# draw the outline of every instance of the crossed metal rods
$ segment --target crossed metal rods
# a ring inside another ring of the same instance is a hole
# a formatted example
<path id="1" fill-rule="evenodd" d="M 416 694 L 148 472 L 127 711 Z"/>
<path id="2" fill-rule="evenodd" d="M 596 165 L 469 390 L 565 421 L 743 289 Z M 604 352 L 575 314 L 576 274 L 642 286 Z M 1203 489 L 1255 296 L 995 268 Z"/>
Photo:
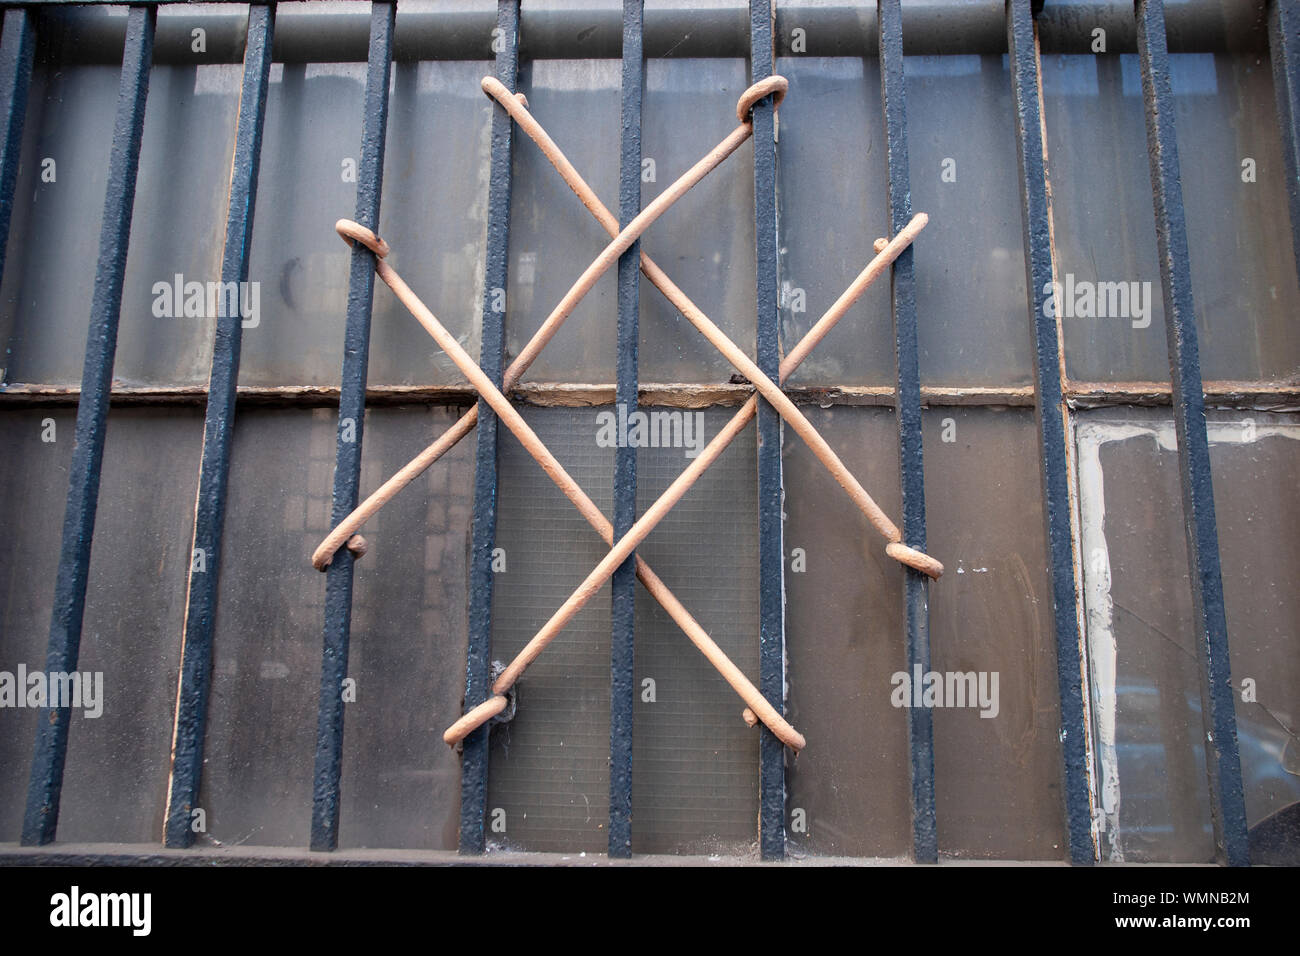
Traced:
<path id="1" fill-rule="evenodd" d="M 771 93 L 778 107 L 789 84 L 776 75 L 746 89 L 737 103 L 739 126 L 623 229 L 532 115 L 523 94 L 512 94 L 495 78 L 485 77 L 481 85 L 537 144 L 581 201 L 614 239 L 580 277 L 507 370 L 499 390 L 384 259 L 391 249 L 367 227 L 342 219 L 335 226 L 346 242 L 360 241 L 376 254 L 376 271 L 587 520 L 613 549 L 495 681 L 492 696 L 465 714 L 443 734 L 452 746 L 507 707 L 506 692 L 531 663 L 750 421 L 757 411 L 757 396 L 752 396 L 717 436 L 616 545 L 611 524 L 544 445 L 502 393 L 513 386 L 595 282 L 663 212 L 752 135 L 750 111 L 758 100 Z M 888 541 L 886 554 L 935 578 L 943 572 L 940 562 L 901 543 L 901 535 L 789 398 L 645 255 L 641 253 L 642 272 L 777 409 Z M 743 715 L 749 724 L 761 719 L 785 745 L 799 751 L 806 741 L 756 689 L 639 556 L 634 557 L 637 577 L 748 705 Z M 332 531 L 313 554 L 313 565 L 322 571 L 368 518 L 468 433 L 478 421 L 477 405 L 437 440 L 390 479 Z M 780 364 L 779 377 L 782 383 L 875 280 L 913 240 L 929 219 L 920 213 L 891 241 L 876 239 L 874 259 Z"/>

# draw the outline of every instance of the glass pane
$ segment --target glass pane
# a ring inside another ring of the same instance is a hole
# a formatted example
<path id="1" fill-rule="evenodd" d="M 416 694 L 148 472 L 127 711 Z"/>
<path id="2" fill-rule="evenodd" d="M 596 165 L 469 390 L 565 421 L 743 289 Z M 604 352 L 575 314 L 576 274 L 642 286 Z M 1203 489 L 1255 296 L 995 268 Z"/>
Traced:
<path id="1" fill-rule="evenodd" d="M 338 385 L 339 381 L 349 276 L 349 251 L 332 228 L 337 219 L 355 216 L 356 177 L 365 81 L 365 64 L 294 64 L 272 65 L 260 167 L 255 225 L 250 251 L 249 277 L 261 283 L 259 325 L 244 331 L 240 373 L 240 385 Z M 376 302 L 384 302 L 389 293 L 380 287 L 375 294 Z"/>
<path id="2" fill-rule="evenodd" d="M 202 794 L 210 835 L 224 844 L 306 845 L 309 833 L 326 578 L 311 567 L 309 557 L 329 527 L 338 413 L 332 409 L 242 412 L 234 446 Z M 396 497 L 364 530 L 372 550 L 356 567 L 349 675 L 356 680 L 356 702 L 346 705 L 342 845 L 447 847 L 453 843 L 459 791 L 457 764 L 441 739 L 441 730 L 458 714 L 463 693 L 465 618 L 455 596 L 464 594 L 464 553 L 468 533 L 471 445 L 464 443 Z M 363 494 L 372 490 L 456 420 L 456 409 L 429 407 L 368 409 L 362 477 Z M 428 705 L 408 711 L 393 701 L 426 700 Z M 428 527 L 423 537 L 408 531 Z"/>
<path id="3" fill-rule="evenodd" d="M 357 566 L 348 672 L 356 682 L 356 700 L 347 704 L 344 741 L 340 846 L 455 849 L 459 841 L 460 759 L 442 740 L 442 731 L 459 716 L 464 695 L 468 594 L 467 546 L 472 518 L 474 440 L 472 433 L 368 521 L 364 533 L 372 548 Z M 430 407 L 371 410 L 368 414 L 362 489 L 366 495 L 450 426 L 467 409 Z"/>
<path id="4" fill-rule="evenodd" d="M 534 143 L 515 129 L 510 235 L 509 289 L 506 323 L 510 356 L 517 355 L 595 257 L 611 240 Z M 621 66 L 617 60 L 546 60 L 522 68 L 520 89 L 526 93 L 531 111 L 607 207 L 618 216 L 618 193 Z M 611 382 L 615 379 L 617 328 L 617 269 L 612 267 L 583 299 L 525 376 L 528 381 Z"/>
<path id="5" fill-rule="evenodd" d="M 505 829 L 489 826 L 489 841 L 512 849 L 603 852 L 607 847 L 610 665 L 610 590 L 606 584 L 541 654 L 517 684 L 517 713 L 513 720 L 492 730 L 488 799 L 489 820 L 495 817 Z M 496 546 L 504 563 L 493 582 L 492 659 L 508 664 L 607 552 L 607 547 L 506 428 L 501 425 L 498 446 L 499 477 Z M 608 516 L 612 501 L 613 451 L 597 446 L 595 409 L 525 409 L 526 420 L 569 473 Z"/>
<path id="6" fill-rule="evenodd" d="M 1111 860 L 1209 861 L 1213 856 L 1196 645 L 1181 507 L 1176 441 L 1167 410 L 1129 408 L 1086 413 L 1076 431 L 1095 738 L 1105 823 L 1102 848 Z M 1300 462 L 1300 427 L 1293 416 L 1212 411 L 1209 429 L 1241 757 L 1249 825 L 1253 826 L 1300 799 L 1300 768 L 1295 761 L 1300 660 L 1294 639 L 1300 609 L 1291 586 L 1298 557 L 1291 530 L 1297 520 L 1293 486 L 1277 476 L 1294 474 Z M 1292 845 L 1280 848 L 1294 862 L 1297 849 Z"/>
<path id="7" fill-rule="evenodd" d="M 1011 85 L 1006 56 L 928 56 L 906 58 L 909 148 L 913 211 L 929 213 L 932 222 L 915 242 L 915 267 L 922 382 L 946 385 L 1026 385 L 1031 382 L 1032 360 L 1031 328 L 1027 314 L 1021 205 Z"/>
<path id="8" fill-rule="evenodd" d="M 478 360 L 486 231 L 492 101 L 481 91 L 480 80 L 493 72 L 492 63 L 434 61 L 396 64 L 393 75 L 380 232 L 393 249 L 389 262 L 473 357 Z M 388 288 L 377 282 L 372 328 L 369 377 L 373 383 L 417 385 L 460 383 L 465 378 Z M 325 354 L 340 356 L 346 308 L 339 299 L 333 338 L 324 343 Z M 344 245 L 331 235 L 337 247 L 336 267 L 346 284 L 349 265 Z M 353 217 L 354 199 L 340 210 L 338 216 Z"/>
<path id="9" fill-rule="evenodd" d="M 56 63 L 33 68 L 3 279 L 0 289 L 0 337 L 5 347 L 1 381 L 71 385 L 80 381 L 94 278 L 120 67 L 99 65 L 69 66 Z M 42 172 L 56 179 L 42 183 Z"/>
<path id="10" fill-rule="evenodd" d="M 1287 204 L 1287 175 L 1283 160 L 1271 67 L 1266 54 L 1183 54 L 1171 57 L 1182 180 L 1203 375 L 1206 380 L 1293 379 L 1300 371 L 1300 332 L 1294 318 L 1300 311 L 1300 293 Z"/>
<path id="11" fill-rule="evenodd" d="M 743 702 L 659 604 L 638 583 L 636 611 L 632 829 L 634 853 L 751 854 L 758 811 L 758 733 L 742 721 Z M 639 552 L 730 659 L 758 684 L 758 535 L 755 431 L 752 426 L 741 433 L 646 540 Z M 649 408 L 649 414 L 683 415 L 683 427 L 689 423 L 693 447 L 641 448 L 638 453 L 638 509 L 643 514 L 735 412 L 731 407 L 701 411 Z"/>
<path id="12" fill-rule="evenodd" d="M 1300 306 L 1285 194 L 1286 185 L 1269 64 L 1257 54 L 1175 54 L 1170 57 L 1195 300 L 1204 376 L 1208 381 L 1291 378 L 1300 364 L 1300 338 L 1291 319 Z M 1044 55 L 1043 79 L 1067 363 L 1070 377 L 1083 381 L 1169 380 L 1169 370 L 1155 238 L 1140 75 L 1137 55 Z M 1126 283 L 1129 301 L 1126 308 L 1119 289 L 1097 283 Z"/>
<path id="13" fill-rule="evenodd" d="M 779 59 L 778 70 L 790 80 L 790 90 L 779 111 L 780 138 L 778 143 L 783 342 L 788 351 L 807 331 L 872 259 L 874 239 L 890 233 L 887 206 L 887 170 L 880 107 L 879 65 L 877 59 L 792 57 Z M 874 284 L 790 378 L 790 384 L 840 384 L 889 385 L 895 381 L 894 358 L 888 275 Z"/>
<path id="14" fill-rule="evenodd" d="M 59 838 L 68 842 L 157 843 L 162 832 L 188 569 L 193 530 L 193 509 L 203 414 L 192 408 L 164 409 L 138 408 L 113 411 L 108 430 L 78 669 L 99 689 L 97 707 L 73 711 L 59 821 Z M 0 670 L 12 672 L 21 661 L 30 673 L 44 669 L 66 491 L 66 469 L 74 442 L 75 411 L 60 409 L 8 412 L 0 418 L 5 447 L 11 449 L 0 477 L 4 484 L 5 525 L 30 547 L 12 550 L 24 560 L 0 565 L 0 581 L 7 582 Z M 4 827 L 16 837 L 25 797 L 35 731 L 33 710 L 0 709 L 6 752 Z"/>
<path id="15" fill-rule="evenodd" d="M 739 719 L 743 705 L 656 603 L 643 593 L 637 599 L 636 709 L 633 784 L 634 851 L 641 852 L 746 852 L 753 840 L 757 805 L 757 735 Z M 610 593 L 607 585 L 558 636 L 518 683 L 518 716 L 494 732 L 488 811 L 504 810 L 505 832 L 492 838 L 511 849 L 603 852 L 607 847 Z M 648 538 L 640 552 L 735 662 L 749 673 L 756 674 L 756 548 L 752 438 L 739 438 Z M 499 455 L 502 472 L 497 543 L 504 551 L 506 570 L 494 579 L 493 658 L 508 662 L 607 552 L 602 542 L 511 436 L 503 438 Z M 614 451 L 596 441 L 602 409 L 528 409 L 525 416 L 566 468 L 607 514 L 610 507 Z M 683 446 L 640 449 L 639 507 L 645 508 L 689 462 Z M 699 412 L 648 408 L 647 412 L 692 416 L 690 439 L 714 435 L 734 410 Z M 713 532 L 703 540 L 698 532 L 706 514 Z M 654 681 L 648 701 L 645 679 Z"/>
<path id="16" fill-rule="evenodd" d="M 789 841 L 795 852 L 842 856 L 905 857 L 911 853 L 911 810 L 906 712 L 890 706 L 890 675 L 904 669 L 902 574 L 883 551 L 883 540 L 804 443 L 787 429 L 783 454 L 785 469 L 787 628 L 789 719 L 809 743 L 788 768 Z M 891 409 L 839 407 L 824 409 L 804 406 L 803 411 L 882 508 L 896 517 L 900 508 L 896 421 Z M 804 832 L 794 825 L 793 814 L 802 810 Z"/>
<path id="17" fill-rule="evenodd" d="M 924 417 L 928 550 L 945 563 L 945 575 L 930 588 L 932 669 L 943 674 L 976 674 L 980 707 L 939 707 L 934 714 L 936 801 L 940 852 L 957 858 L 1061 860 L 1065 855 L 1057 659 L 1043 519 L 1039 446 L 1033 411 L 1019 408 L 950 408 L 928 410 Z M 980 681 L 988 673 L 988 694 Z"/>
<path id="18" fill-rule="evenodd" d="M 753 148 L 748 141 L 669 210 L 646 234 L 642 247 L 718 327 L 752 356 L 755 339 Z M 734 130 L 736 101 L 749 84 L 745 61 L 728 59 L 668 59 L 648 60 L 643 109 L 643 205 L 647 205 Z M 727 382 L 734 369 L 660 293 L 643 280 L 641 289 L 640 342 L 640 379 L 644 382 Z M 644 160 L 654 160 L 653 181 L 647 181 L 651 171 Z M 612 344 L 608 368 L 614 368 Z M 607 321 L 615 327 L 612 309 Z"/>
<path id="19" fill-rule="evenodd" d="M 1138 59 L 1136 55 L 1046 55 L 1042 55 L 1042 93 L 1049 158 L 1061 316 L 1067 371 L 1071 378 L 1084 381 L 1169 380 L 1169 371 Z M 1098 308 L 1086 304 L 1100 283 L 1137 283 L 1145 315 L 1139 316 L 1130 301 L 1128 315 L 1115 315 L 1121 303 L 1106 301 L 1106 317 L 1097 317 Z M 1036 301 L 1043 302 L 1045 290 L 1035 290 Z"/>
<path id="20" fill-rule="evenodd" d="M 0 670 L 16 677 L 20 665 L 30 671 L 44 670 L 52 608 L 75 425 L 75 409 L 48 409 L 6 410 L 0 417 L 0 444 L 7 450 L 0 457 L 0 522 L 10 540 L 0 553 Z M 0 826 L 0 842 L 17 842 L 20 837 L 36 731 L 37 710 L 4 706 L 0 711 Z M 76 716 L 71 723 L 71 737 L 83 731 L 94 722 Z M 53 422 L 52 443 L 41 439 Z"/>
<path id="21" fill-rule="evenodd" d="M 272 75 L 259 188 L 259 207 L 249 275 L 262 281 L 262 325 L 245 331 L 240 384 L 271 386 L 287 384 L 338 384 L 349 279 L 349 251 L 333 230 L 335 220 L 354 216 L 365 64 L 275 64 Z M 393 66 L 380 233 L 392 246 L 391 264 L 469 351 L 477 358 L 485 242 L 491 103 L 478 85 L 491 66 L 481 62 L 402 62 Z M 368 380 L 373 384 L 425 385 L 458 383 L 464 379 L 388 289 L 376 282 Z"/>
<path id="22" fill-rule="evenodd" d="M 1046 576 L 1033 413 L 1021 409 L 947 408 L 925 413 L 928 551 L 946 563 L 945 575 L 930 587 L 931 670 L 973 688 L 969 698 L 942 699 L 934 711 L 936 806 L 940 853 L 955 858 L 1054 859 L 1062 858 L 1061 774 L 1055 657 Z M 796 846 L 818 854 L 903 857 L 911 855 L 910 759 L 907 732 L 905 659 L 901 569 L 884 554 L 883 541 L 799 439 L 786 439 L 787 571 L 791 717 L 810 742 L 792 767 L 789 806 L 803 811 L 808 836 L 790 835 Z M 896 421 L 889 409 L 842 407 L 813 411 L 810 417 L 888 515 L 899 517 Z"/>
<path id="23" fill-rule="evenodd" d="M 192 66 L 158 65 L 152 68 L 121 313 L 115 379 L 125 384 L 194 385 L 207 382 L 214 319 L 174 314 L 174 285 L 219 279 L 227 192 L 212 185 L 228 183 L 242 68 L 229 63 Z M 79 383 L 93 286 L 120 71 L 119 66 L 49 64 L 34 69 L 0 310 L 0 336 L 8 348 L 4 381 L 58 384 Z"/>

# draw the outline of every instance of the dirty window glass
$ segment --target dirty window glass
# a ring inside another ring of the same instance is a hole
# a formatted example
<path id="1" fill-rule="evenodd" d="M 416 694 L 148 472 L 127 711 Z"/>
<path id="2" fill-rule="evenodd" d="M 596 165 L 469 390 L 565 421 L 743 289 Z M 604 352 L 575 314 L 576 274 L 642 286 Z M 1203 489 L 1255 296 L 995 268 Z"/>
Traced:
<path id="1" fill-rule="evenodd" d="M 633 794 L 633 851 L 649 853 L 748 853 L 757 811 L 758 732 L 741 721 L 744 705 L 658 604 L 637 586 Z M 610 591 L 607 583 L 534 663 L 518 686 L 518 714 L 493 735 L 488 807 L 503 823 L 491 835 L 498 845 L 515 849 L 602 853 L 607 849 L 610 662 Z M 730 658 L 749 675 L 757 673 L 757 537 L 753 429 L 740 435 L 637 550 Z M 505 568 L 494 576 L 493 658 L 508 662 L 601 560 L 606 550 L 598 536 L 511 435 L 501 437 L 502 479 L 497 541 Z M 613 450 L 596 444 L 599 409 L 550 408 L 525 410 L 530 425 L 608 517 L 612 503 Z M 688 447 L 639 448 L 638 501 L 643 511 L 689 463 Z M 645 411 L 691 417 L 691 436 L 713 437 L 735 411 L 724 408 L 694 411 L 646 407 Z"/>
<path id="2" fill-rule="evenodd" d="M 1033 415 L 1027 409 L 957 408 L 929 410 L 924 421 L 929 552 L 945 561 L 945 575 L 930 587 L 931 669 L 974 675 L 978 706 L 937 708 L 934 713 L 936 805 L 941 853 L 955 858 L 1060 859 L 1063 834 L 1056 663 L 1048 596 Z M 789 806 L 803 811 L 804 834 L 793 828 L 791 841 L 805 851 L 828 855 L 906 856 L 912 848 L 906 710 L 894 703 L 895 677 L 904 671 L 902 574 L 867 521 L 800 440 L 786 436 L 788 634 L 791 720 L 811 742 L 792 765 Z M 889 514 L 899 513 L 896 425 L 892 409 L 843 407 L 808 410 L 812 421 Z"/>
<path id="3" fill-rule="evenodd" d="M 1166 411 L 1127 408 L 1086 413 L 1076 427 L 1084 583 L 1095 743 L 1103 817 L 1102 848 L 1107 859 L 1135 862 L 1207 862 L 1213 859 L 1198 670 L 1173 424 Z M 1298 556 L 1291 530 L 1299 520 L 1290 477 L 1300 468 L 1300 421 L 1293 415 L 1221 410 L 1210 413 L 1209 433 L 1237 720 L 1248 824 L 1254 829 L 1279 810 L 1300 800 L 1297 721 L 1300 716 L 1300 658 L 1294 638 L 1300 614 L 1293 586 Z M 1296 847 L 1283 848 L 1295 863 Z"/>
<path id="4" fill-rule="evenodd" d="M 1300 309 L 1274 94 L 1268 58 L 1260 54 L 1174 54 L 1170 57 L 1197 326 L 1205 380 L 1294 379 L 1300 367 L 1300 335 L 1291 319 Z M 1043 86 L 1066 363 L 1070 378 L 1081 381 L 1169 381 L 1169 373 L 1138 57 L 1127 55 L 1043 55 Z"/>
<path id="5" fill-rule="evenodd" d="M 133 408 L 114 411 L 109 418 L 95 543 L 92 553 L 78 668 L 102 688 L 97 707 L 72 712 L 59 824 L 61 841 L 156 843 L 162 831 L 185 595 L 184 580 L 189 567 L 202 414 L 194 408 Z M 7 410 L 0 417 L 0 524 L 14 541 L 0 559 L 0 668 L 12 676 L 22 664 L 29 674 L 44 669 L 75 425 L 74 409 Z M 0 841 L 18 841 L 39 711 L 5 706 L 0 715 Z"/>
<path id="6" fill-rule="evenodd" d="M 263 409 L 242 415 L 234 444 L 225 536 L 226 559 L 221 577 L 201 802 L 207 813 L 208 837 L 225 844 L 300 846 L 308 843 L 326 577 L 310 565 L 310 555 L 328 530 L 338 413 L 323 409 Z M 348 674 L 356 683 L 345 723 L 340 846 L 454 848 L 458 823 L 459 765 L 440 733 L 460 712 L 465 674 L 467 545 L 471 507 L 472 446 L 465 442 L 430 468 L 366 526 L 369 553 L 356 564 Z M 458 418 L 458 408 L 368 408 L 366 418 L 361 487 L 369 492 Z M 420 707 L 394 706 L 395 701 L 425 701 Z M 414 526 L 425 530 L 419 536 L 402 532 Z"/>
<path id="7" fill-rule="evenodd" d="M 120 70 L 119 66 L 38 61 L 34 68 L 0 300 L 0 344 L 3 348 L 1 383 L 79 384 L 92 294 Z M 226 191 L 211 189 L 212 182 L 229 182 L 242 68 L 234 64 L 158 65 L 151 72 L 132 231 L 123 294 L 114 377 L 126 385 L 198 385 L 207 383 L 214 319 L 155 314 L 155 284 L 218 280 L 226 209 Z"/>

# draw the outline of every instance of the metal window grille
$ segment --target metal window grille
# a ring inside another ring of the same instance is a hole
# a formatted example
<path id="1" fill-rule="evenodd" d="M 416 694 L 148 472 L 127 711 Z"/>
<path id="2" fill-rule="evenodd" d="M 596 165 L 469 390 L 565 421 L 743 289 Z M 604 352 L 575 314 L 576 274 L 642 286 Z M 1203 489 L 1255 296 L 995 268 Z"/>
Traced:
<path id="1" fill-rule="evenodd" d="M 688 22 L 700 27 L 687 55 L 746 55 L 751 83 L 773 74 L 796 14 L 834 37 L 834 55 L 878 53 L 888 178 L 885 188 L 892 233 L 912 217 L 904 51 L 1009 52 L 1033 360 L 1033 388 L 1005 388 L 988 401 L 1033 407 L 1036 417 L 1060 706 L 1061 779 L 1068 861 L 1085 865 L 1097 858 L 1085 677 L 1081 665 L 1080 549 L 1072 518 L 1070 435 L 1077 404 L 1169 403 L 1175 420 L 1206 729 L 1210 804 L 1219 860 L 1235 866 L 1250 861 L 1205 413 L 1206 394 L 1227 405 L 1269 390 L 1203 382 L 1195 321 L 1163 0 L 1137 0 L 1130 19 L 1115 5 L 1055 4 L 1021 0 L 960 6 L 946 25 L 938 5 L 786 6 L 751 0 L 746 18 L 725 10 L 696 14 L 624 0 L 623 10 L 593 15 L 581 50 L 622 59 L 619 219 L 625 226 L 640 209 L 642 102 L 645 67 Z M 1037 293 L 1055 279 L 1039 48 L 1086 49 L 1086 22 L 1101 22 L 1139 54 L 1172 389 L 1147 394 L 1116 388 L 1102 392 L 1066 379 L 1058 322 L 1044 313 Z M 395 3 L 373 3 L 349 15 L 299 19 L 277 36 L 275 4 L 250 4 L 240 37 L 228 17 L 214 21 L 209 42 L 243 49 L 243 71 L 220 272 L 223 282 L 247 281 L 273 47 L 287 57 L 356 55 L 364 42 L 365 88 L 354 219 L 378 229 L 393 57 L 453 56 L 489 25 L 478 12 L 461 21 L 421 11 L 404 20 Z M 48 670 L 76 670 L 110 402 L 138 400 L 143 390 L 114 389 L 112 372 L 155 36 L 157 2 L 129 7 L 83 377 L 76 396 L 76 429 L 48 647 Z M 228 561 L 222 542 L 237 404 L 258 399 L 258 387 L 237 388 L 242 332 L 238 314 L 218 321 L 207 388 L 196 392 L 205 409 L 193 546 L 206 554 L 206 569 L 188 574 L 165 846 L 187 848 L 203 770 L 219 570 Z M 920 385 L 914 256 L 909 248 L 893 265 L 890 288 L 897 385 L 872 399 L 896 408 L 905 540 L 922 549 L 927 541 L 921 410 L 970 400 Z M 310 843 L 319 852 L 338 846 L 344 708 L 337 690 L 348 672 L 354 557 L 343 548 L 328 569 Z M 759 687 L 777 709 L 785 708 L 785 559 L 781 419 L 764 400 L 758 417 Z M 365 405 L 385 392 L 367 387 L 374 276 L 374 254 L 357 244 L 351 253 L 341 387 L 323 398 L 339 405 L 332 524 L 358 504 Z M 492 659 L 493 558 L 498 506 L 498 430 L 494 412 L 482 401 L 474 446 L 465 706 L 487 697 Z M 609 855 L 629 856 L 636 821 L 632 809 L 634 582 L 630 558 L 612 581 Z M 778 275 L 777 127 L 769 99 L 754 111 L 753 163 L 756 362 L 775 379 L 781 353 Z M 0 40 L 0 257 L 9 233 L 37 31 L 60 24 L 59 3 L 9 3 Z M 1300 10 L 1294 0 L 1270 0 L 1266 9 L 1294 244 L 1300 257 L 1300 190 L 1297 186 Z M 521 56 L 568 50 L 582 13 L 499 0 L 495 15 L 495 75 L 512 92 L 518 85 Z M 56 838 L 69 734 L 68 711 L 55 708 L 38 724 L 21 843 L 48 847 Z M 484 290 L 507 286 L 514 135 L 510 117 L 493 106 Z M 912 854 L 917 862 L 935 862 L 942 849 L 936 824 L 934 729 L 927 707 L 908 711 Z M 786 856 L 786 752 L 770 731 L 761 728 L 758 831 L 762 859 Z M 634 409 L 638 401 L 638 244 L 618 262 L 616 401 Z M 458 842 L 462 854 L 481 854 L 487 838 L 488 727 L 464 741 Z M 930 668 L 929 587 L 924 575 L 908 570 L 900 594 L 906 667 Z M 636 519 L 637 455 L 622 447 L 615 458 L 613 522 L 620 537 Z M 499 387 L 509 318 L 483 296 L 479 362 Z M 1207 3 L 1173 7 L 1183 44 L 1206 43 Z M 0 402 L 66 401 L 35 388 L 4 388 Z M 195 391 L 158 389 L 154 401 L 194 401 Z M 91 19 L 88 28 L 118 29 Z"/>

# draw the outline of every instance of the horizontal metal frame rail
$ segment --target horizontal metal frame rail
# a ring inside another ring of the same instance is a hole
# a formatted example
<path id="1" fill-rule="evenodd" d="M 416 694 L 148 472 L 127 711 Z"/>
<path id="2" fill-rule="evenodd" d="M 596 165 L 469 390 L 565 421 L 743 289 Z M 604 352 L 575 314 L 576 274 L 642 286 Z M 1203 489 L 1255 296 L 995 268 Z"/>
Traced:
<path id="1" fill-rule="evenodd" d="M 149 82 L 155 14 L 152 7 L 131 7 L 123 60 L 94 287 L 58 571 L 56 580 L 46 668 L 47 672 L 75 672 L 81 638 L 121 304 Z M 43 708 L 39 721 L 22 832 L 23 844 L 48 844 L 56 835 L 71 709 L 63 707 Z"/>
<path id="2" fill-rule="evenodd" d="M 1080 408 L 1113 405 L 1170 406 L 1173 398 L 1169 383 L 1150 382 L 1100 383 L 1065 381 L 1061 391 L 1068 406 Z M 747 385 L 724 383 L 641 383 L 638 387 L 640 404 L 687 408 L 725 407 L 743 404 L 753 392 Z M 1219 407 L 1277 411 L 1300 410 L 1300 386 L 1262 382 L 1204 381 L 1207 403 Z M 540 407 L 588 407 L 615 403 L 617 383 L 574 383 L 522 382 L 504 391 L 515 401 Z M 1034 407 L 1034 386 L 943 386 L 921 385 L 922 407 L 1002 406 Z M 830 385 L 785 385 L 782 390 L 797 404 L 893 407 L 897 395 L 894 386 Z M 476 403 L 476 394 L 464 385 L 379 385 L 367 385 L 367 405 L 423 404 L 461 406 Z M 338 407 L 340 389 L 336 386 L 239 386 L 236 391 L 237 403 L 251 406 Z M 174 405 L 179 406 L 206 404 L 207 386 L 117 386 L 111 392 L 114 406 Z M 79 387 L 12 384 L 0 386 L 0 408 L 74 406 L 79 399 Z"/>
<path id="3" fill-rule="evenodd" d="M 520 56 L 524 59 L 616 59 L 621 56 L 622 16 L 620 0 L 574 0 L 566 5 L 526 5 L 522 11 Z M 750 14 L 742 3 L 723 5 L 655 5 L 646 11 L 643 38 L 646 57 L 747 57 L 750 52 Z M 1004 16 L 999 4 L 952 0 L 905 3 L 902 10 L 906 54 L 998 54 L 1007 52 Z M 395 60 L 490 59 L 489 35 L 496 22 L 495 11 L 478 2 L 445 0 L 431 9 L 399 9 L 394 44 Z M 790 56 L 794 28 L 803 29 L 809 55 L 859 57 L 879 54 L 877 24 L 870 6 L 847 2 L 827 5 L 805 0 L 785 0 L 776 4 L 775 55 Z M 369 14 L 365 0 L 356 0 L 355 9 L 314 10 L 315 3 L 280 11 L 274 54 L 277 63 L 366 61 Z M 1110 53 L 1135 52 L 1136 36 L 1129 0 L 1096 0 L 1092 2 L 1048 3 L 1040 18 L 1042 49 L 1050 53 L 1091 53 L 1092 29 L 1104 28 Z M 242 8 L 191 9 L 161 0 L 156 62 L 193 63 L 190 29 L 201 26 L 207 33 L 206 62 L 241 62 L 245 20 Z M 1255 15 L 1254 3 L 1223 4 L 1221 0 L 1182 0 L 1169 11 L 1174 53 L 1225 51 L 1230 35 L 1236 43 Z M 81 62 L 111 62 L 121 51 L 124 18 L 92 0 L 89 4 L 16 0 L 17 5 L 42 7 L 41 18 L 75 30 L 81 40 L 71 54 Z"/>
<path id="4" fill-rule="evenodd" d="M 182 642 L 182 659 L 172 747 L 172 762 L 165 826 L 165 843 L 171 847 L 187 847 L 194 841 L 190 815 L 199 801 L 225 511 L 233 434 L 242 332 L 241 309 L 217 319 L 210 375 L 191 555 L 202 554 L 202 562 L 190 560 Z M 268 89 L 275 10 L 273 5 L 255 5 L 249 9 L 248 30 L 222 260 L 221 282 L 241 284 L 247 280 L 263 130 Z"/>
<path id="5" fill-rule="evenodd" d="M 344 547 L 328 567 L 310 844 L 313 850 L 335 850 L 338 842 L 340 786 L 344 725 L 343 681 L 347 674 L 353 588 L 353 555 Z M 360 475 L 375 258 L 371 251 L 358 243 L 352 249 L 333 493 L 332 524 L 336 524 L 356 507 Z M 357 176 L 356 220 L 372 230 L 378 227 L 388 113 L 395 3 L 374 3 L 372 9 L 361 148 Z"/>
<path id="6" fill-rule="evenodd" d="M 1207 736 L 1206 763 L 1217 858 L 1228 865 L 1249 864 L 1248 832 L 1239 755 L 1215 509 L 1191 278 L 1191 269 L 1183 204 L 1163 0 L 1137 0 L 1138 42 L 1159 258 L 1173 390 L 1173 404 L 1201 683 L 1202 715 Z"/>

